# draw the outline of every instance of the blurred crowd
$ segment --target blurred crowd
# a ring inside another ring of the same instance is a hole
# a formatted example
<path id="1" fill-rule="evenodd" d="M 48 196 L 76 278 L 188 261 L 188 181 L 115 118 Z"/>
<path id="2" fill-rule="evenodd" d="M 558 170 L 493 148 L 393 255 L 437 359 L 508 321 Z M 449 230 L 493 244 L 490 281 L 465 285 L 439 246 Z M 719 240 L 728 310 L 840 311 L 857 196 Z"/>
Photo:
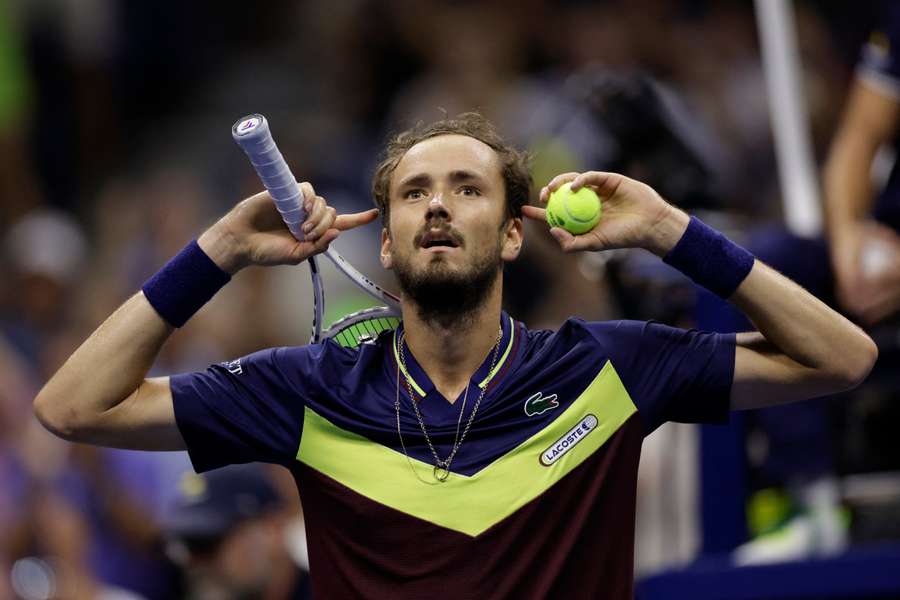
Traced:
<path id="1" fill-rule="evenodd" d="M 534 152 L 537 187 L 562 170 L 615 167 L 653 183 L 685 208 L 723 213 L 734 228 L 781 219 L 781 202 L 752 2 L 719 0 L 521 1 L 445 2 L 430 0 L 273 1 L 244 5 L 208 1 L 140 3 L 116 0 L 0 0 L 0 431 L 0 596 L 87 598 L 169 598 L 190 594 L 165 523 L 184 491 L 190 463 L 182 453 L 148 454 L 83 447 L 53 440 L 32 417 L 30 402 L 42 384 L 89 333 L 170 257 L 236 202 L 260 187 L 230 135 L 230 125 L 246 113 L 264 113 L 293 171 L 343 212 L 370 207 L 370 175 L 387 133 L 416 122 L 478 108 L 510 139 Z M 533 327 L 554 326 L 573 313 L 587 319 L 658 318 L 676 325 L 691 326 L 689 292 L 666 293 L 668 275 L 641 261 L 559 255 L 545 231 L 529 226 L 525 256 L 506 273 L 510 312 Z M 305 267 L 244 271 L 166 345 L 154 375 L 194 370 L 268 346 L 305 343 L 311 323 Z M 860 47 L 870 27 L 873 9 L 864 3 L 794 2 L 804 92 L 817 159 L 824 158 Z M 303 543 L 273 536 L 251 546 L 270 571 L 256 597 L 285 598 L 296 592 L 303 574 L 288 574 Z M 272 511 L 279 531 L 302 528 L 298 501 L 286 471 L 263 469 L 281 502 Z M 336 246 L 365 272 L 376 274 L 374 225 L 341 237 Z M 334 315 L 357 308 L 353 291 L 332 291 Z M 628 282 L 651 280 L 650 294 Z M 647 135 L 669 142 L 647 143 Z"/>

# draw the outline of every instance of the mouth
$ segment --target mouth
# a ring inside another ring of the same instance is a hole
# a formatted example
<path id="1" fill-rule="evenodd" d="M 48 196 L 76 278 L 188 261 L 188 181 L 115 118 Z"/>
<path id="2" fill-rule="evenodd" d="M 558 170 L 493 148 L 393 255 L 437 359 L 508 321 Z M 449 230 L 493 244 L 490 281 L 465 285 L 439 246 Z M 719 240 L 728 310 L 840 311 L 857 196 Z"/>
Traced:
<path id="1" fill-rule="evenodd" d="M 422 236 L 419 245 L 422 249 L 437 251 L 448 251 L 461 246 L 460 242 L 457 236 L 445 231 L 429 231 Z"/>

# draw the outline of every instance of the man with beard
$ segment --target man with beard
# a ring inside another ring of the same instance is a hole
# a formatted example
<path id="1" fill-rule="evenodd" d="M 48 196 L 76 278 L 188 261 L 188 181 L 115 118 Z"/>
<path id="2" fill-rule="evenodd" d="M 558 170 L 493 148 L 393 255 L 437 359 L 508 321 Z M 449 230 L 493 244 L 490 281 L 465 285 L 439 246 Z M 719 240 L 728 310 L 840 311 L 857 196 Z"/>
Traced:
<path id="1" fill-rule="evenodd" d="M 559 229 L 550 230 L 564 251 L 644 247 L 736 305 L 754 321 L 760 333 L 715 334 L 632 321 L 589 323 L 572 317 L 557 331 L 531 331 L 501 310 L 503 264 L 516 258 L 523 242 L 521 215 L 543 221 L 543 209 L 527 205 L 530 183 L 525 156 L 505 144 L 483 117 L 467 114 L 403 132 L 392 141 L 375 175 L 374 196 L 383 218 L 381 261 L 396 273 L 403 291 L 403 324 L 353 351 L 332 343 L 266 350 L 196 373 L 144 379 L 165 339 L 243 266 L 294 263 L 323 250 L 342 231 L 374 220 L 379 211 L 337 216 L 306 182 L 302 185 L 309 214 L 307 242 L 295 242 L 265 192 L 244 201 L 179 254 L 98 329 L 44 387 L 35 402 L 37 416 L 52 432 L 75 441 L 145 449 L 188 449 L 197 472 L 251 460 L 283 464 L 291 470 L 302 492 L 314 595 L 321 597 L 627 598 L 631 596 L 635 484 L 642 438 L 664 421 L 713 422 L 726 420 L 728 411 L 813 397 L 854 386 L 866 376 L 878 353 L 872 341 L 853 324 L 713 230 L 670 205 L 646 185 L 612 173 L 560 174 L 540 194 L 541 202 L 563 182 L 592 187 L 604 198 L 604 217 L 591 232 L 575 237 Z"/>

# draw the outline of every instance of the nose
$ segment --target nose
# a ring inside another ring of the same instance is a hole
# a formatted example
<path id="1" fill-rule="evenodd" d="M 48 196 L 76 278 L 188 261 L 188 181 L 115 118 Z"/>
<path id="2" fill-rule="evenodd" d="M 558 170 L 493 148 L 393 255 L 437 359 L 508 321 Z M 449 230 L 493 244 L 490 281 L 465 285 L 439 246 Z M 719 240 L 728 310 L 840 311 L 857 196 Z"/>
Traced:
<path id="1" fill-rule="evenodd" d="M 434 194 L 427 204 L 426 222 L 436 218 L 440 218 L 446 220 L 450 220 L 450 213 L 447 207 L 443 201 L 443 194 L 439 192 Z"/>

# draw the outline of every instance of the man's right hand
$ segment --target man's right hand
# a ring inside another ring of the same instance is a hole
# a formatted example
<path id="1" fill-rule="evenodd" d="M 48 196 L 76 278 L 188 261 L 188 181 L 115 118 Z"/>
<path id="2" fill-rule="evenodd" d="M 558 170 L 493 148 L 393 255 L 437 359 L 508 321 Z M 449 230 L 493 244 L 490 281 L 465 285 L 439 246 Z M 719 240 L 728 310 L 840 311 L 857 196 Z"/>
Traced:
<path id="1" fill-rule="evenodd" d="M 378 217 L 377 208 L 354 214 L 339 215 L 322 197 L 317 195 L 309 182 L 302 182 L 300 187 L 305 199 L 304 204 L 308 216 L 303 226 L 306 239 L 302 242 L 295 239 L 283 221 L 269 193 L 264 191 L 242 201 L 198 238 L 198 243 L 207 255 L 222 269 L 232 275 L 244 267 L 251 265 L 263 265 L 298 264 L 311 256 L 324 252 L 332 241 L 342 232 L 369 223 Z"/>

